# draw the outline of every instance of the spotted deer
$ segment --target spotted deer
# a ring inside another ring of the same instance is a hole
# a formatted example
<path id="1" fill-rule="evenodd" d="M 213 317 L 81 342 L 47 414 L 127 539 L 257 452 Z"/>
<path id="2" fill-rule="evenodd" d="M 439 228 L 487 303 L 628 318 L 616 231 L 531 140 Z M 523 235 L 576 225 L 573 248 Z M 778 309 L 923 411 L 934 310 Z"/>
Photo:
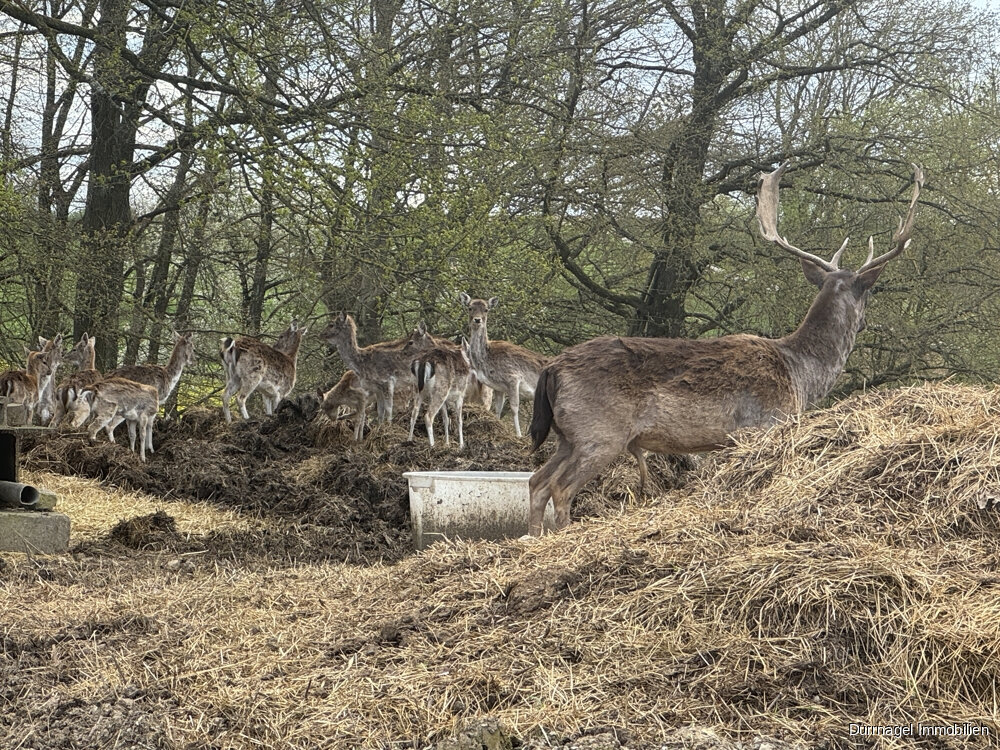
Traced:
<path id="1" fill-rule="evenodd" d="M 323 333 L 324 340 L 337 351 L 345 365 L 356 373 L 362 386 L 370 392 L 375 401 L 379 422 L 391 421 L 395 399 L 403 392 L 411 393 L 414 381 L 409 366 L 414 354 L 404 354 L 403 350 L 413 338 L 420 337 L 420 341 L 429 340 L 423 338 L 426 331 L 421 323 L 407 338 L 360 347 L 357 342 L 357 326 L 352 316 L 341 312 L 331 322 Z"/>
<path id="2" fill-rule="evenodd" d="M 488 313 L 500 302 L 496 296 L 486 300 L 472 298 L 464 291 L 460 295 L 461 302 L 469 315 L 471 368 L 478 380 L 495 391 L 493 406 L 497 417 L 501 416 L 505 401 L 509 401 L 513 414 L 516 436 L 522 437 L 519 415 L 520 400 L 522 396 L 531 397 L 534 393 L 539 374 L 547 363 L 546 357 L 525 348 L 503 340 L 489 340 L 487 330 Z"/>
<path id="3" fill-rule="evenodd" d="M 438 412 L 442 412 L 446 445 L 450 444 L 448 405 L 457 416 L 459 448 L 464 448 L 463 416 L 462 407 L 470 375 L 468 356 L 468 342 L 463 340 L 463 346 L 460 350 L 448 341 L 449 346 L 436 346 L 418 353 L 411 363 L 411 370 L 416 380 L 416 393 L 411 414 L 408 440 L 413 441 L 415 424 L 421 408 L 425 406 L 425 423 L 430 445 L 435 446 L 433 421 Z"/>
<path id="4" fill-rule="evenodd" d="M 366 417 L 366 410 L 373 397 L 370 391 L 362 385 L 360 377 L 352 370 L 347 370 L 335 386 L 322 395 L 322 402 L 321 407 L 328 418 L 332 421 L 344 418 L 356 417 L 354 439 L 358 441 L 362 440 Z M 339 412 L 345 408 L 354 410 L 344 415 Z"/>
<path id="5" fill-rule="evenodd" d="M 245 402 L 256 389 L 261 388 L 266 415 L 272 415 L 279 402 L 293 390 L 296 379 L 297 353 L 308 327 L 302 327 L 293 319 L 288 327 L 271 346 L 253 338 L 246 337 L 235 340 L 229 336 L 222 340 L 220 352 L 226 377 L 226 384 L 223 396 L 223 410 L 226 422 L 231 422 L 230 401 L 235 394 L 241 417 L 249 419 Z"/>
<path id="6" fill-rule="evenodd" d="M 876 280 L 889 262 L 909 246 L 924 174 L 915 166 L 913 193 L 906 217 L 900 223 L 890 250 L 876 259 L 871 238 L 867 260 L 856 272 L 838 267 L 847 240 L 829 261 L 793 246 L 777 232 L 778 186 L 786 165 L 761 177 L 757 197 L 757 217 L 762 237 L 800 259 L 804 276 L 820 289 L 799 328 L 779 340 L 749 335 L 733 335 L 701 340 L 600 337 L 569 348 L 553 360 L 539 376 L 530 431 L 536 451 L 553 428 L 556 433 L 556 451 L 530 479 L 529 533 L 541 535 L 544 511 L 551 497 L 559 529 L 568 525 L 571 500 L 582 487 L 626 450 L 640 457 L 642 449 L 667 454 L 708 451 L 729 444 L 733 433 L 740 429 L 767 426 L 806 409 L 828 395 L 845 364 L 858 332 L 865 327 L 865 308 Z"/>
<path id="7" fill-rule="evenodd" d="M 28 351 L 26 368 L 22 370 L 9 370 L 0 374 L 0 401 L 3 405 L 2 425 L 9 425 L 9 408 L 15 406 L 23 409 L 25 416 L 25 425 L 34 424 L 34 417 L 46 385 L 61 360 L 61 348 L 56 344 L 40 351 Z M 61 344 L 61 336 L 57 336 L 58 340 Z"/>
<path id="8" fill-rule="evenodd" d="M 72 428 L 80 428 L 89 415 L 91 419 L 89 431 L 90 441 L 95 440 L 100 429 L 105 429 L 109 442 L 114 442 L 114 427 L 122 421 L 127 423 L 131 451 L 135 452 L 136 436 L 138 432 L 140 448 L 139 452 L 141 461 L 145 462 L 147 448 L 151 453 L 153 427 L 159 406 L 159 393 L 155 387 L 119 377 L 109 377 L 94 384 L 83 387 L 75 397 L 81 404 L 88 406 L 89 410 L 81 409 L 74 412 Z"/>
<path id="9" fill-rule="evenodd" d="M 78 407 L 76 397 L 80 390 L 101 380 L 102 376 L 96 368 L 95 345 L 96 339 L 85 332 L 66 357 L 66 361 L 76 366 L 77 370 L 64 380 L 55 390 L 55 397 L 52 417 L 49 424 L 55 428 L 59 427 L 67 415 L 73 414 Z"/>

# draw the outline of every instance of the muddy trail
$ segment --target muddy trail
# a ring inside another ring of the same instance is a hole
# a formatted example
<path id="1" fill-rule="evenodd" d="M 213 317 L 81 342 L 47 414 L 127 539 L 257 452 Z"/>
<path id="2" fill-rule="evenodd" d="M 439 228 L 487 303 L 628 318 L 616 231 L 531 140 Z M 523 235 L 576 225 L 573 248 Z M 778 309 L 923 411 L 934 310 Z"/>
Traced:
<path id="1" fill-rule="evenodd" d="M 353 441 L 349 423 L 329 421 L 314 398 L 306 396 L 282 403 L 274 416 L 225 424 L 219 410 L 190 409 L 178 420 L 157 422 L 154 438 L 155 451 L 144 465 L 128 450 L 125 430 L 119 427 L 117 444 L 110 444 L 102 434 L 93 444 L 80 433 L 52 433 L 25 438 L 23 463 L 27 468 L 98 479 L 113 487 L 142 491 L 162 498 L 207 501 L 254 516 L 279 520 L 271 531 L 252 534 L 209 532 L 195 540 L 163 532 L 162 522 L 134 519 L 137 528 L 108 539 L 108 543 L 140 548 L 203 549 L 223 557 L 264 557 L 295 562 L 334 560 L 362 564 L 400 559 L 412 551 L 407 483 L 402 472 L 415 470 L 532 471 L 551 454 L 551 442 L 531 456 L 529 439 L 515 437 L 509 417 L 499 421 L 491 413 L 470 408 L 465 417 L 465 450 L 439 442 L 432 449 L 421 429 L 412 442 L 407 441 L 408 414 L 397 414 L 393 424 L 375 425 L 360 444 Z M 609 515 L 637 502 L 638 473 L 633 459 L 625 455 L 581 493 L 574 506 L 575 518 Z M 650 456 L 652 496 L 679 485 L 689 462 Z"/>

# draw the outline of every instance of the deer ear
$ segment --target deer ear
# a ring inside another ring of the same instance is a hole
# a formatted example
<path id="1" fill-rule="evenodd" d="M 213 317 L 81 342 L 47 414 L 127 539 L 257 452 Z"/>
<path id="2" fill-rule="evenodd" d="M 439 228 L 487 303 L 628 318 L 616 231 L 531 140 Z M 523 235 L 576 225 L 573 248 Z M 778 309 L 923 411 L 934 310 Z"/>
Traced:
<path id="1" fill-rule="evenodd" d="M 422 336 L 425 335 L 427 330 L 425 322 L 422 320 L 418 322 L 416 329 L 417 333 Z"/>
<path id="2" fill-rule="evenodd" d="M 89 338 L 88 333 L 85 332 L 81 337 L 80 342 L 82 344 L 85 346 L 89 344 Z"/>
<path id="3" fill-rule="evenodd" d="M 463 291 L 459 296 L 461 302 L 463 306 L 468 307 L 471 303 L 471 298 L 468 294 Z"/>
<path id="4" fill-rule="evenodd" d="M 801 262 L 804 275 L 809 282 L 820 288 L 824 285 L 827 275 L 826 271 L 810 261 L 803 259 Z"/>
<path id="5" fill-rule="evenodd" d="M 498 297 L 494 296 L 489 299 L 487 305 L 488 309 L 492 309 L 496 307 L 499 303 Z"/>
<path id="6" fill-rule="evenodd" d="M 855 294 L 859 298 L 873 287 L 879 276 L 887 264 L 884 263 L 858 274 L 853 283 L 853 290 Z"/>
<path id="7" fill-rule="evenodd" d="M 337 320 L 338 323 L 344 323 L 346 320 L 346 316 L 344 312 L 340 311 L 336 320 Z"/>

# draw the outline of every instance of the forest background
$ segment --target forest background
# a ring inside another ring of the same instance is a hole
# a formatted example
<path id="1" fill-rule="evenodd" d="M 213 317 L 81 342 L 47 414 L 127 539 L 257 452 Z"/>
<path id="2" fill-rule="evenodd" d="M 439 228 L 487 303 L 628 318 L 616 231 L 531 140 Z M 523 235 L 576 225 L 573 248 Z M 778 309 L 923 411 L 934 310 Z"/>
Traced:
<path id="1" fill-rule="evenodd" d="M 988 6 L 931 0 L 134 0 L 0 0 L 0 360 L 21 367 L 24 345 L 58 332 L 98 337 L 98 368 L 167 359 L 173 330 L 195 330 L 199 360 L 179 394 L 183 405 L 216 398 L 222 386 L 217 344 L 223 334 L 274 336 L 294 317 L 310 327 L 300 357 L 300 388 L 336 380 L 343 366 L 318 335 L 332 312 L 353 312 L 362 344 L 399 336 L 423 319 L 435 334 L 454 336 L 466 327 L 458 293 L 500 298 L 489 332 L 548 354 L 601 333 L 702 337 L 743 331 L 779 337 L 796 327 L 814 294 L 795 259 L 760 239 L 752 216 L 757 173 L 789 159 L 779 229 L 801 248 L 827 257 L 851 236 L 845 266 L 859 266 L 870 234 L 884 252 L 910 195 L 913 161 L 928 173 L 912 245 L 879 281 L 864 330 L 834 396 L 868 386 L 948 377 L 992 382 L 1000 366 L 996 329 L 1000 316 L 1000 60 L 998 15 Z"/>

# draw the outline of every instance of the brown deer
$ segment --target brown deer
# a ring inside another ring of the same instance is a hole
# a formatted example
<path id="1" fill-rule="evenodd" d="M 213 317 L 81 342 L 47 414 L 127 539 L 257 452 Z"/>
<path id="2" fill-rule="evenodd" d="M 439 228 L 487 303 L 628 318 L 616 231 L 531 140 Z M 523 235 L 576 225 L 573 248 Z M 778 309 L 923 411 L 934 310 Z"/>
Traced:
<path id="1" fill-rule="evenodd" d="M 272 415 L 279 402 L 293 390 L 296 379 L 297 353 L 308 327 L 302 327 L 293 319 L 288 327 L 278 338 L 272 347 L 256 339 L 244 337 L 237 340 L 227 337 L 222 340 L 220 351 L 226 377 L 226 384 L 223 396 L 223 410 L 226 422 L 231 422 L 230 402 L 234 393 L 241 416 L 249 420 L 246 404 L 247 399 L 257 388 L 261 388 L 266 415 Z"/>
<path id="2" fill-rule="evenodd" d="M 360 347 L 357 342 L 357 326 L 352 316 L 341 312 L 328 326 L 323 334 L 324 340 L 331 346 L 337 349 L 339 355 L 346 366 L 357 374 L 361 385 L 370 392 L 376 403 L 378 417 L 381 422 L 391 421 L 394 401 L 402 390 L 408 393 L 412 390 L 413 378 L 409 365 L 417 349 L 411 348 L 405 355 L 403 350 L 416 338 L 429 342 L 430 338 L 425 338 L 426 331 L 422 323 L 406 338 Z"/>
<path id="3" fill-rule="evenodd" d="M 354 433 L 354 439 L 359 442 L 362 438 L 365 424 L 367 407 L 373 398 L 371 392 L 362 385 L 360 378 L 354 370 L 347 370 L 337 384 L 321 396 L 322 400 L 321 407 L 328 418 L 332 421 L 344 418 L 355 417 L 356 421 Z M 339 414 L 342 408 L 354 409 L 347 414 Z"/>
<path id="4" fill-rule="evenodd" d="M 32 425 L 34 421 L 35 411 L 39 404 L 45 387 L 61 360 L 61 334 L 54 339 L 55 344 L 47 347 L 43 345 L 42 351 L 27 351 L 27 367 L 23 370 L 9 370 L 0 374 L 0 400 L 3 404 L 3 412 L 2 425 L 9 425 L 8 409 L 12 406 L 20 407 L 25 411 L 25 425 Z"/>
<path id="5" fill-rule="evenodd" d="M 411 362 L 410 369 L 416 381 L 416 392 L 412 409 L 408 439 L 412 442 L 416 420 L 422 406 L 426 405 L 425 422 L 430 445 L 434 445 L 433 421 L 438 412 L 442 413 L 446 446 L 450 443 L 450 421 L 448 411 L 449 404 L 457 416 L 459 448 L 464 448 L 464 438 L 462 406 L 469 383 L 470 371 L 468 356 L 468 341 L 464 339 L 461 349 L 450 342 L 426 349 L 426 342 L 416 337 L 403 349 L 406 354 L 418 354 Z"/>
<path id="6" fill-rule="evenodd" d="M 193 333 L 181 334 L 174 333 L 174 346 L 166 366 L 151 364 L 130 365 L 121 367 L 108 373 L 106 378 L 122 378 L 154 387 L 157 391 L 160 404 L 164 403 L 177 385 L 185 366 L 195 361 Z"/>
<path id="7" fill-rule="evenodd" d="M 38 408 L 40 417 L 40 422 L 44 425 L 48 423 L 55 408 L 55 383 L 57 370 L 61 362 L 61 349 L 63 338 L 61 332 L 52 339 L 47 339 L 39 335 L 38 339 L 40 350 L 44 353 L 49 352 L 55 349 L 60 349 L 60 358 L 53 361 L 51 375 L 47 379 L 40 395 Z"/>
<path id="8" fill-rule="evenodd" d="M 821 289 L 800 326 L 779 340 L 739 334 L 704 340 L 602 337 L 568 348 L 540 374 L 530 432 L 537 450 L 553 427 L 557 437 L 556 453 L 530 478 L 529 533 L 540 536 L 545 507 L 552 498 L 558 529 L 568 525 L 571 500 L 580 489 L 625 450 L 640 457 L 643 449 L 665 454 L 709 451 L 729 444 L 731 434 L 743 428 L 767 426 L 803 410 L 827 396 L 843 368 L 859 331 L 865 327 L 864 311 L 873 286 L 889 261 L 904 251 L 910 240 L 924 173 L 915 166 L 913 194 L 906 217 L 893 237 L 893 248 L 875 259 L 872 239 L 867 260 L 856 272 L 838 267 L 846 241 L 829 261 L 798 249 L 777 233 L 778 186 L 785 165 L 761 178 L 757 199 L 757 216 L 762 237 L 801 259 L 805 277 Z"/>
<path id="9" fill-rule="evenodd" d="M 131 450 L 135 452 L 136 435 L 138 431 L 140 447 L 140 460 L 144 462 L 147 448 L 151 451 L 153 426 L 159 406 L 159 393 L 155 387 L 118 377 L 110 377 L 85 387 L 75 397 L 80 404 L 90 408 L 75 410 L 72 425 L 75 430 L 81 426 L 89 414 L 91 418 L 89 433 L 90 441 L 95 440 L 98 432 L 104 428 L 110 442 L 114 442 L 114 427 L 122 421 L 127 423 Z"/>
<path id="10" fill-rule="evenodd" d="M 522 434 L 519 418 L 519 408 L 521 396 L 530 397 L 534 394 L 539 375 L 547 363 L 547 359 L 540 354 L 506 341 L 498 340 L 490 341 L 487 332 L 488 312 L 500 302 L 496 296 L 486 300 L 472 298 L 464 291 L 460 295 L 461 302 L 469 314 L 471 368 L 479 382 L 493 389 L 496 393 L 493 403 L 494 410 L 498 418 L 502 415 L 505 400 L 509 401 L 513 415 L 516 435 L 521 438 Z"/>
<path id="11" fill-rule="evenodd" d="M 68 414 L 74 413 L 77 407 L 76 396 L 85 387 L 91 385 L 102 379 L 102 375 L 96 368 L 95 345 L 96 339 L 84 333 L 76 344 L 66 357 L 66 361 L 76 366 L 77 370 L 62 382 L 55 391 L 55 396 L 52 416 L 49 425 L 57 429 Z"/>

